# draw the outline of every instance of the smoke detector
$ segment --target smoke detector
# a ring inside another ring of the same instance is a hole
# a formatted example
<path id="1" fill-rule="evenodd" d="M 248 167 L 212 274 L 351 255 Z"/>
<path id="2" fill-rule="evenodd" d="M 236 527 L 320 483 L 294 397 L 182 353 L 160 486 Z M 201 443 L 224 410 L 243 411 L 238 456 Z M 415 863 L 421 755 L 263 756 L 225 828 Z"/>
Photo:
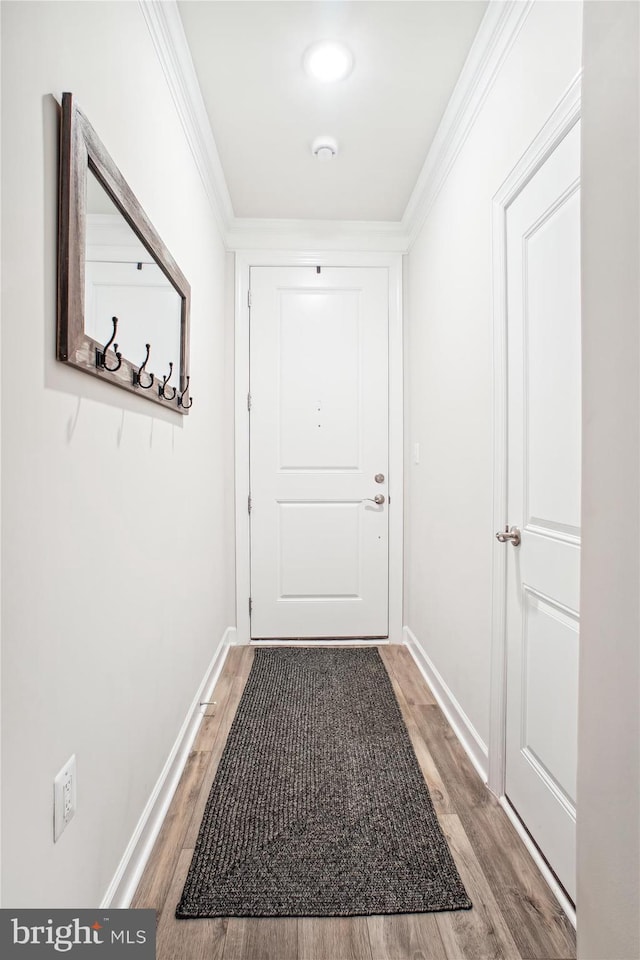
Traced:
<path id="1" fill-rule="evenodd" d="M 338 152 L 338 144 L 334 137 L 327 136 L 319 136 L 312 142 L 311 150 L 314 157 L 321 161 L 327 161 L 336 157 Z"/>

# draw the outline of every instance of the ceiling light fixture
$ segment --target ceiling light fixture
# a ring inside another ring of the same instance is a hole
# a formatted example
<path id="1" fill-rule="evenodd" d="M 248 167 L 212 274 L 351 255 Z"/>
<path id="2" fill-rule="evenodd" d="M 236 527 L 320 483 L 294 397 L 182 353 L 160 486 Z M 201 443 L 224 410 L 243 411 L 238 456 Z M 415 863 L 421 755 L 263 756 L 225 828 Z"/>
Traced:
<path id="1" fill-rule="evenodd" d="M 347 46 L 341 43 L 333 41 L 320 41 L 309 47 L 303 56 L 303 65 L 305 70 L 311 77 L 324 83 L 336 82 L 345 78 L 351 72 L 354 62 L 353 55 Z"/>
<path id="2" fill-rule="evenodd" d="M 312 153 L 317 159 L 324 162 L 332 159 L 336 157 L 338 152 L 338 143 L 334 138 L 322 135 L 316 138 L 313 142 L 311 147 Z"/>

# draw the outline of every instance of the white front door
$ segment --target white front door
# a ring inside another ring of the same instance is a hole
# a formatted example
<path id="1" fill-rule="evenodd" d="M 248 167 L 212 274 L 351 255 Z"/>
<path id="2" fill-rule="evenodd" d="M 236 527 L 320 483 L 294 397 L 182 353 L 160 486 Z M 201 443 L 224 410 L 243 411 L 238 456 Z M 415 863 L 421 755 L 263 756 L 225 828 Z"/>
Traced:
<path id="1" fill-rule="evenodd" d="M 570 897 L 575 900 L 575 847 L 579 606 L 581 430 L 580 197 L 580 126 L 575 124 L 506 211 L 508 383 L 508 521 L 521 531 L 521 546 L 506 541 L 507 561 L 507 684 L 506 795 Z"/>
<path id="2" fill-rule="evenodd" d="M 250 434 L 251 638 L 334 638 L 387 637 L 388 633 L 388 302 L 388 270 L 381 268 L 252 267 L 250 275 Z"/>

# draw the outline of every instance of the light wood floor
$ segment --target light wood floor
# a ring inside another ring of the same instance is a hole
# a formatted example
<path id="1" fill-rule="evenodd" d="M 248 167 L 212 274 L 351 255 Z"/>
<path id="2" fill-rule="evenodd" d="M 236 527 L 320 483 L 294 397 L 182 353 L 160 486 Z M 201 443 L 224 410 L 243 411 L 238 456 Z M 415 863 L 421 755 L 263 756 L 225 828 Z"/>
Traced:
<path id="1" fill-rule="evenodd" d="M 564 960 L 575 957 L 575 935 L 572 927 L 553 898 L 501 807 L 482 783 L 441 712 L 406 648 L 391 645 L 378 647 L 392 681 L 425 779 L 460 873 L 474 906 L 471 911 L 349 918 L 217 919 L 175 920 L 174 913 L 185 880 L 207 797 L 255 653 L 252 647 L 234 647 L 230 651 L 213 696 L 217 704 L 208 709 L 176 793 L 131 906 L 154 909 L 158 912 L 157 960 L 441 960 Z"/>

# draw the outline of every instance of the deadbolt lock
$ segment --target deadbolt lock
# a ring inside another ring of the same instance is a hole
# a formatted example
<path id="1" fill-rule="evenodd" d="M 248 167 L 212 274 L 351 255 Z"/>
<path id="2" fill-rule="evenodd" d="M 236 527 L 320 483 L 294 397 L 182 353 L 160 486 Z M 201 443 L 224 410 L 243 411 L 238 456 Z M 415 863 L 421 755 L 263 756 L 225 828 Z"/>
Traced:
<path id="1" fill-rule="evenodd" d="M 375 482 L 380 484 L 384 482 L 385 478 L 384 474 L 380 473 L 377 473 L 374 478 Z"/>

